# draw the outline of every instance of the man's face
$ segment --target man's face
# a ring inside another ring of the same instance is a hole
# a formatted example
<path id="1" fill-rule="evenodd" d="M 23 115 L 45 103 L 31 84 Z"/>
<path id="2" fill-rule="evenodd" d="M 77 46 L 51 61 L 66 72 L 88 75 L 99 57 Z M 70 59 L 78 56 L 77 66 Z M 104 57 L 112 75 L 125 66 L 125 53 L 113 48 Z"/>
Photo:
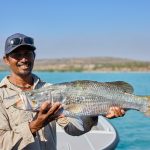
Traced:
<path id="1" fill-rule="evenodd" d="M 5 63 L 9 66 L 12 72 L 13 73 L 20 76 L 25 76 L 31 74 L 33 67 L 34 63 L 35 55 L 34 51 L 30 50 L 29 50 L 25 47 L 21 47 L 8 54 L 9 55 L 4 58 Z"/>

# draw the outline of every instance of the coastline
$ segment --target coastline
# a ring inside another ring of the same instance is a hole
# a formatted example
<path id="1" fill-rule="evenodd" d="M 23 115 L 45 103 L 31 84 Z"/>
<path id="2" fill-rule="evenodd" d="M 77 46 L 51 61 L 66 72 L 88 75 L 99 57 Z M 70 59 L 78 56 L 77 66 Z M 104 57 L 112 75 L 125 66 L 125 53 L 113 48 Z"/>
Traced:
<path id="1" fill-rule="evenodd" d="M 35 64 L 33 69 L 34 71 L 53 72 L 99 72 L 103 73 L 116 72 L 124 72 L 122 73 L 131 72 L 150 72 L 150 61 L 145 61 L 133 60 L 121 58 L 102 57 L 89 57 L 87 58 L 70 58 L 52 59 L 39 59 L 35 60 Z M 8 67 L 4 64 L 3 64 L 1 60 L 0 65 L 0 71 L 4 71 L 8 70 Z"/>

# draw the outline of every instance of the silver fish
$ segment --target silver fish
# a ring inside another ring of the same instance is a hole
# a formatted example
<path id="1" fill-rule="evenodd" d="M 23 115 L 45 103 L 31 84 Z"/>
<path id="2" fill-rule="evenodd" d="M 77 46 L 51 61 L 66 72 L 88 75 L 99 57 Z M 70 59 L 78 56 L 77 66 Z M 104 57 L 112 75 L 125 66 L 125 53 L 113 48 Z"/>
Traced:
<path id="1" fill-rule="evenodd" d="M 47 87 L 40 89 L 29 91 L 18 93 L 18 95 L 16 95 L 6 98 L 7 103 L 8 102 L 12 102 L 13 106 L 19 109 L 21 109 L 29 111 L 38 111 L 39 108 L 44 101 L 49 101 L 54 102 L 58 101 L 62 103 L 63 107 L 63 108 L 62 112 L 67 116 L 73 117 L 78 116 L 78 117 L 83 116 L 96 116 L 107 113 L 110 107 L 114 106 L 118 106 L 125 109 L 133 109 L 138 110 L 145 113 L 145 114 L 150 115 L 150 96 L 137 96 L 133 94 L 133 87 L 128 83 L 122 81 L 110 82 L 101 82 L 86 80 L 79 80 L 77 81 L 67 82 L 56 84 L 51 85 Z"/>

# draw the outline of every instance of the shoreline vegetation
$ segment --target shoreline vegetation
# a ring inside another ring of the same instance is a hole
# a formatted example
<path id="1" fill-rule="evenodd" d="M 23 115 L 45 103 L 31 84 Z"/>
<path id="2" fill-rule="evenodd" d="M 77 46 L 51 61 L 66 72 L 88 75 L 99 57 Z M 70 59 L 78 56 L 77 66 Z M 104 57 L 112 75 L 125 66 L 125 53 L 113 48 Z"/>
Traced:
<path id="1" fill-rule="evenodd" d="M 43 71 L 56 72 L 54 71 L 61 72 L 103 72 L 150 72 L 150 61 L 143 61 L 127 59 L 120 58 L 106 57 L 87 57 L 83 58 L 68 58 L 50 59 L 38 59 L 35 61 L 34 70 L 35 71 Z M 0 71 L 7 71 L 8 69 L 8 68 L 1 60 L 0 63 Z"/>

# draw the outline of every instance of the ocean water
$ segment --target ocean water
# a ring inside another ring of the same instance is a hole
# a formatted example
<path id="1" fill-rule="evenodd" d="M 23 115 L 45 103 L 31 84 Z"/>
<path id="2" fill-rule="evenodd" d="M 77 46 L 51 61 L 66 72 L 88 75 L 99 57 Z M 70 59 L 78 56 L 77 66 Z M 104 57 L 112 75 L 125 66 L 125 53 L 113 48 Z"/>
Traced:
<path id="1" fill-rule="evenodd" d="M 108 120 L 116 129 L 119 135 L 120 139 L 120 140 L 116 148 L 116 150 L 150 150 L 150 118 L 139 112 L 134 110 L 129 110 L 131 111 L 127 111 L 124 117 L 117 118 Z M 133 85 L 134 89 L 134 93 L 137 95 L 150 95 L 150 73 L 81 73 L 67 72 L 63 73 L 55 72 L 54 73 L 48 72 L 33 72 L 42 78 L 41 79 L 48 82 L 55 83 L 70 81 L 77 80 L 96 80 L 101 82 L 110 81 L 125 81 Z M 10 74 L 7 72 L 1 72 L 0 75 L 0 79 L 2 79 L 5 75 Z"/>

